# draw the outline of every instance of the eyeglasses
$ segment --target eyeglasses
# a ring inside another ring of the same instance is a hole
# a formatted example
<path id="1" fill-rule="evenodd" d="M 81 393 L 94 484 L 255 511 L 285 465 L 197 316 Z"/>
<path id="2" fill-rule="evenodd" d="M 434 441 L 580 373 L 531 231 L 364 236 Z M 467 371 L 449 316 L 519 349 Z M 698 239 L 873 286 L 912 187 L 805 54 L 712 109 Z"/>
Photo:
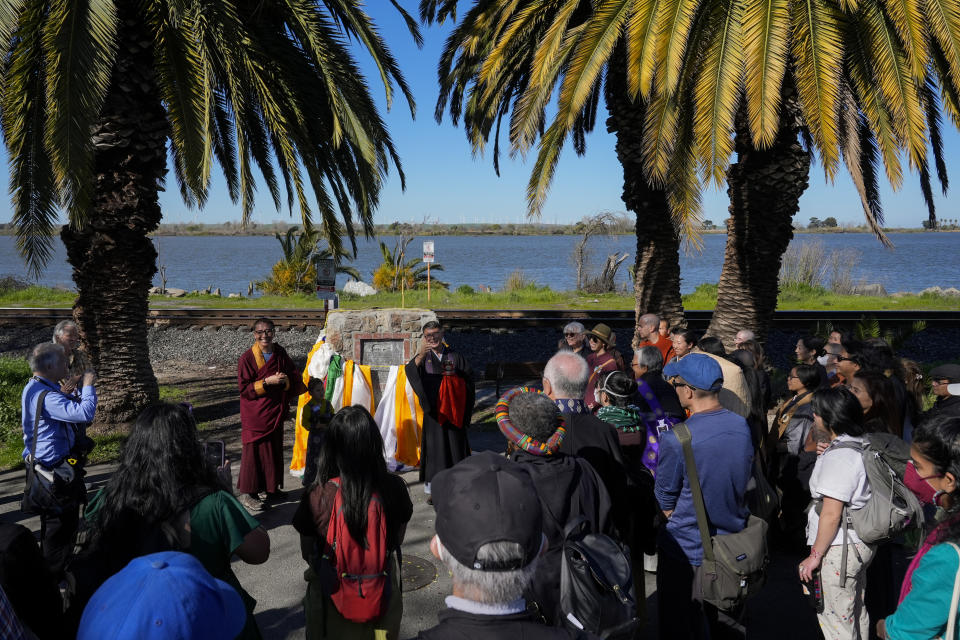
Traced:
<path id="1" fill-rule="evenodd" d="M 431 333 L 424 333 L 424 339 L 432 341 L 435 341 L 440 339 L 442 335 L 440 332 L 435 332 Z"/>
<path id="2" fill-rule="evenodd" d="M 566 333 L 564 333 L 564 336 L 568 338 L 572 338 L 581 335 L 580 333 L 570 332 Z"/>
<path id="3" fill-rule="evenodd" d="M 671 381 L 670 384 L 675 388 L 679 388 L 684 387 L 693 388 L 688 384 L 684 382 Z"/>
<path id="4" fill-rule="evenodd" d="M 254 334 L 258 336 L 269 335 L 274 335 L 276 330 L 270 329 L 267 330 L 256 330 L 255 329 Z"/>
<path id="5" fill-rule="evenodd" d="M 798 379 L 798 376 L 794 375 L 789 375 L 785 378 L 788 380 L 793 379 Z"/>
<path id="6" fill-rule="evenodd" d="M 853 359 L 849 357 L 846 357 L 838 355 L 837 357 L 836 355 L 837 361 L 838 362 L 849 361 L 853 361 Z"/>

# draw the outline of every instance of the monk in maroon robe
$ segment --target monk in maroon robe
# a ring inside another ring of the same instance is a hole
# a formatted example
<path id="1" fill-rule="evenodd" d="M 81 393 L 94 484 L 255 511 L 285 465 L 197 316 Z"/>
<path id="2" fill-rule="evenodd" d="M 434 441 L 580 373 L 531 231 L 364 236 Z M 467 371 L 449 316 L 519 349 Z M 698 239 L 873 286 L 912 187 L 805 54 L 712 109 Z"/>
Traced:
<path id="1" fill-rule="evenodd" d="M 265 491 L 269 500 L 283 499 L 283 425 L 291 400 L 307 390 L 291 359 L 280 345 L 273 343 L 274 326 L 271 320 L 261 319 L 254 324 L 255 344 L 241 356 L 238 365 L 238 380 L 240 395 L 242 454 L 237 488 L 243 504 L 249 508 L 259 508 L 260 504 L 259 492 Z"/>

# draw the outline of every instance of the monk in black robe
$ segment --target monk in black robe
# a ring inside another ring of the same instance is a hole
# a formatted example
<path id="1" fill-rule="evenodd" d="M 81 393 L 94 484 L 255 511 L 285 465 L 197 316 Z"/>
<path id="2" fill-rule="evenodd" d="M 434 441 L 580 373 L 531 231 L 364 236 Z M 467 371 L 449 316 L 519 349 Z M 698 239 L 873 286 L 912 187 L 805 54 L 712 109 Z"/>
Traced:
<path id="1" fill-rule="evenodd" d="M 437 321 L 430 321 L 423 326 L 424 349 L 407 363 L 405 372 L 423 410 L 423 421 L 421 432 L 420 478 L 429 494 L 429 484 L 436 473 L 451 466 L 471 455 L 466 430 L 470 425 L 475 401 L 475 387 L 472 370 L 462 355 L 452 350 L 443 342 L 443 329 Z"/>

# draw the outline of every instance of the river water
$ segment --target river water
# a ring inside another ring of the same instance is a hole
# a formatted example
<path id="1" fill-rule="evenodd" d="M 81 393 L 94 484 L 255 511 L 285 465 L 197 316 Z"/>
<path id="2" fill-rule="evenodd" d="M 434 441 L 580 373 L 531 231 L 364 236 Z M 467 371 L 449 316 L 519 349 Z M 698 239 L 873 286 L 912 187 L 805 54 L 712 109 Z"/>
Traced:
<path id="1" fill-rule="evenodd" d="M 521 268 L 528 278 L 562 291 L 574 288 L 576 276 L 571 255 L 579 236 L 453 236 L 416 238 L 408 247 L 411 254 L 422 251 L 421 240 L 434 240 L 436 260 L 445 267 L 434 275 L 456 287 L 462 284 L 500 289 L 510 272 Z M 917 292 L 931 286 L 960 287 L 960 233 L 907 233 L 890 235 L 896 248 L 886 251 L 871 234 L 828 234 L 804 234 L 796 236 L 793 243 L 821 243 L 826 253 L 852 248 L 859 256 L 851 272 L 853 282 L 881 283 L 888 292 L 904 291 Z M 188 289 L 220 288 L 225 296 L 229 291 L 246 294 L 249 282 L 264 278 L 282 254 L 279 243 L 273 236 L 179 236 L 154 238 L 160 253 L 159 264 L 166 264 L 167 286 Z M 682 291 L 686 294 L 702 283 L 716 283 L 721 271 L 726 235 L 705 235 L 703 251 L 681 254 Z M 592 237 L 588 246 L 595 269 L 607 255 L 616 251 L 630 253 L 619 274 L 618 283 L 628 285 L 626 269 L 633 261 L 636 240 L 631 236 Z M 63 245 L 57 240 L 53 257 L 38 282 L 44 285 L 73 287 Z M 13 275 L 25 278 L 27 272 L 11 236 L 0 236 L 0 276 Z M 353 263 L 367 283 L 382 259 L 377 240 L 358 240 L 358 257 Z M 383 239 L 392 250 L 397 238 L 385 235 Z M 338 288 L 347 280 L 339 276 Z"/>

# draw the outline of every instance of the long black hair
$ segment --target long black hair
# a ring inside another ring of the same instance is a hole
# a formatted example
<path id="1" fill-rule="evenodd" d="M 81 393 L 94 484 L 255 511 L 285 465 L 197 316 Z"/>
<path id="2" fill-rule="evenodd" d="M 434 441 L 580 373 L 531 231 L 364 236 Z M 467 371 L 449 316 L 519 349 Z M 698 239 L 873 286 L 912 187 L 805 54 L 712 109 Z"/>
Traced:
<path id="1" fill-rule="evenodd" d="M 132 554 L 138 541 L 129 538 L 172 518 L 196 501 L 197 496 L 223 488 L 213 467 L 205 459 L 193 417 L 185 406 L 171 403 L 159 403 L 147 407 L 140 413 L 124 446 L 119 465 L 104 489 L 103 504 L 96 513 L 94 525 L 95 535 L 105 545 L 127 547 Z"/>
<path id="2" fill-rule="evenodd" d="M 820 416 L 823 421 L 824 426 L 838 435 L 862 436 L 864 432 L 864 417 L 863 410 L 856 396 L 846 388 L 821 388 L 814 392 L 811 403 L 814 414 Z"/>
<path id="3" fill-rule="evenodd" d="M 960 416 L 937 415 L 921 423 L 913 432 L 912 443 L 923 456 L 930 460 L 938 474 L 951 473 L 956 480 L 955 488 L 949 495 L 949 501 L 943 505 L 948 515 L 940 529 L 940 534 L 937 541 L 942 542 L 947 540 L 960 541 Z"/>
<path id="4" fill-rule="evenodd" d="M 888 432 L 902 437 L 903 423 L 900 413 L 894 404 L 896 396 L 892 381 L 882 373 L 876 371 L 860 369 L 853 377 L 863 382 L 867 392 L 871 399 L 872 406 L 865 413 L 865 431 L 870 432 Z"/>
<path id="5" fill-rule="evenodd" d="M 334 415 L 327 429 L 324 445 L 319 458 L 317 479 L 314 486 L 321 486 L 331 479 L 339 477 L 344 509 L 344 518 L 350 534 L 357 543 L 366 548 L 367 509 L 373 493 L 381 493 L 388 473 L 383 455 L 383 440 L 377 425 L 367 409 L 357 406 L 349 406 L 341 409 Z"/>

